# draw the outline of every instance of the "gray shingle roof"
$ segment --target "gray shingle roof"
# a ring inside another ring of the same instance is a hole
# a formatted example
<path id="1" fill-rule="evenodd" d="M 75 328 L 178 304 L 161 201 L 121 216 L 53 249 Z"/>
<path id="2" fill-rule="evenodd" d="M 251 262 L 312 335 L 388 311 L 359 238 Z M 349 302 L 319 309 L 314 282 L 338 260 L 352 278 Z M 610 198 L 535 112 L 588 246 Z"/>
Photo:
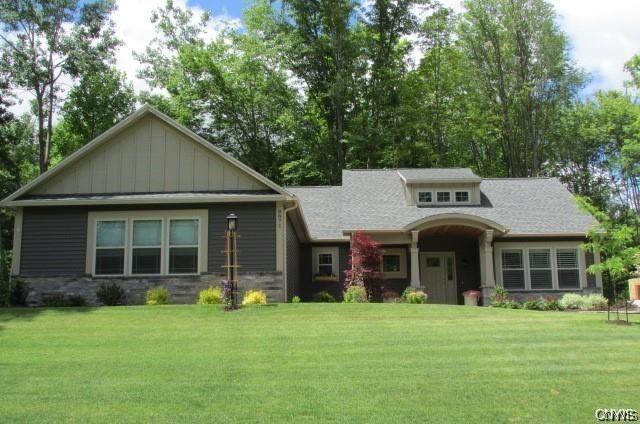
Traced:
<path id="1" fill-rule="evenodd" d="M 448 213 L 463 213 L 494 221 L 507 228 L 511 234 L 535 234 L 584 233 L 595 224 L 594 217 L 579 209 L 571 193 L 556 178 L 502 179 L 483 179 L 480 185 L 484 203 L 480 206 L 460 206 L 426 207 L 407 206 L 403 191 L 403 183 L 396 170 L 368 170 L 358 171 L 344 170 L 342 187 L 306 187 L 288 188 L 291 192 L 300 198 L 312 239 L 334 239 L 342 237 L 342 230 L 399 230 L 416 221 L 431 216 Z"/>
<path id="2" fill-rule="evenodd" d="M 454 182 L 465 181 L 474 181 L 479 182 L 482 180 L 468 168 L 423 168 L 419 169 L 398 169 L 397 171 L 408 183 L 448 181 Z"/>

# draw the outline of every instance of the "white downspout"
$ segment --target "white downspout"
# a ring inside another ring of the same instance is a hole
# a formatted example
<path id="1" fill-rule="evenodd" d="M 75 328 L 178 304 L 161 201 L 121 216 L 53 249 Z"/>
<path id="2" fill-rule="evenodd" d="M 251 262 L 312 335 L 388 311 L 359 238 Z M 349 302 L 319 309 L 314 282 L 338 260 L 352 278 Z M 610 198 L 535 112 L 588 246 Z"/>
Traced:
<path id="1" fill-rule="evenodd" d="M 290 207 L 283 210 L 283 234 L 284 256 L 283 271 L 284 291 L 285 297 L 284 295 L 285 304 L 288 300 L 288 274 L 287 270 L 288 264 L 287 257 L 288 253 L 287 248 L 287 230 L 288 224 L 287 217 L 287 213 L 294 210 L 298 208 L 298 202 L 294 199 L 294 205 Z"/>

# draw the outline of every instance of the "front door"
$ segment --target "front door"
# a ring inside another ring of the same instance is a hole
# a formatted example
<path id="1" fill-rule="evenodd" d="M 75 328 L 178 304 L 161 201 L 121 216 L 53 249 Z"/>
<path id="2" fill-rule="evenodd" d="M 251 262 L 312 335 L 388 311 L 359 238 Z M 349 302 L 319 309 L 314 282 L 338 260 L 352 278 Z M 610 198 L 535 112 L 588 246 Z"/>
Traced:
<path id="1" fill-rule="evenodd" d="M 457 285 L 455 277 L 455 258 L 453 253 L 421 253 L 420 269 L 421 283 L 427 292 L 429 303 L 452 304 L 457 304 Z"/>

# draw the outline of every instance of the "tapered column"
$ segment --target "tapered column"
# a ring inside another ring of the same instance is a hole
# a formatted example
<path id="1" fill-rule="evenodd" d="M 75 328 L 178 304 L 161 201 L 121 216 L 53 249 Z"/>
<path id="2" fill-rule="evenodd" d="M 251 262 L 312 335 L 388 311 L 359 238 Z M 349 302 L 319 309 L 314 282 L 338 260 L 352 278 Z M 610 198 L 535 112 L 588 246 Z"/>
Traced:
<path id="1" fill-rule="evenodd" d="M 420 287 L 420 277 L 419 256 L 418 239 L 419 231 L 411 231 L 412 238 L 410 250 L 411 260 L 411 274 L 410 285 L 413 287 Z"/>
<path id="2" fill-rule="evenodd" d="M 495 287 L 495 278 L 493 260 L 493 248 L 492 244 L 493 238 L 493 230 L 485 230 L 481 235 L 479 239 L 479 247 L 481 278 L 481 287 Z"/>

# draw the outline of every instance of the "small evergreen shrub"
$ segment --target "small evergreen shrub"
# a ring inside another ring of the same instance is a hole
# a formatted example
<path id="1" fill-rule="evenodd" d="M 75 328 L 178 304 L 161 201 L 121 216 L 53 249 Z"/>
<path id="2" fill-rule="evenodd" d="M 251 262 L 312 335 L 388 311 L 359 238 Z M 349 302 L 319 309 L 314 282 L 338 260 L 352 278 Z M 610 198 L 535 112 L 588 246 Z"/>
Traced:
<path id="1" fill-rule="evenodd" d="M 316 293 L 312 296 L 312 300 L 313 302 L 322 303 L 334 303 L 335 299 L 331 294 L 326 291 L 321 291 Z"/>
<path id="2" fill-rule="evenodd" d="M 82 296 L 78 295 L 70 295 L 64 299 L 64 306 L 73 307 L 82 307 L 87 305 L 86 301 Z"/>
<path id="3" fill-rule="evenodd" d="M 291 298 L 291 303 L 301 303 L 301 298 L 298 296 L 293 296 L 292 300 Z"/>
<path id="4" fill-rule="evenodd" d="M 27 286 L 22 279 L 18 278 L 13 278 L 9 284 L 9 304 L 13 306 L 27 306 L 27 299 L 29 291 Z"/>
<path id="5" fill-rule="evenodd" d="M 526 301 L 522 304 L 523 309 L 532 310 L 544 311 L 549 310 L 549 303 L 546 298 L 541 297 L 537 299 L 530 299 Z"/>
<path id="6" fill-rule="evenodd" d="M 583 308 L 587 310 L 607 310 L 608 301 L 605 297 L 599 294 L 594 293 L 583 297 Z"/>
<path id="7" fill-rule="evenodd" d="M 343 293 L 343 297 L 344 303 L 369 303 L 369 298 L 365 288 L 361 286 L 354 285 L 347 288 L 347 290 Z"/>
<path id="8" fill-rule="evenodd" d="M 146 294 L 146 305 L 165 305 L 170 303 L 170 295 L 168 291 L 165 287 L 160 286 L 149 289 Z"/>
<path id="9" fill-rule="evenodd" d="M 125 295 L 125 291 L 116 283 L 102 283 L 96 292 L 96 296 L 99 302 L 107 306 L 112 306 L 124 304 Z"/>
<path id="10" fill-rule="evenodd" d="M 560 304 L 558 299 L 555 299 L 552 298 L 548 299 L 548 310 L 555 311 L 559 311 L 563 310 L 563 309 Z"/>
<path id="11" fill-rule="evenodd" d="M 222 288 L 212 286 L 199 292 L 198 304 L 201 305 L 222 304 L 223 300 L 222 293 Z"/>
<path id="12" fill-rule="evenodd" d="M 242 302 L 242 305 L 262 305 L 267 303 L 267 299 L 266 295 L 263 291 L 259 290 L 250 290 L 246 292 L 245 291 Z"/>
<path id="13" fill-rule="evenodd" d="M 564 309 L 573 310 L 584 309 L 584 297 L 578 294 L 572 293 L 565 293 L 562 297 L 559 302 L 560 306 Z"/>

